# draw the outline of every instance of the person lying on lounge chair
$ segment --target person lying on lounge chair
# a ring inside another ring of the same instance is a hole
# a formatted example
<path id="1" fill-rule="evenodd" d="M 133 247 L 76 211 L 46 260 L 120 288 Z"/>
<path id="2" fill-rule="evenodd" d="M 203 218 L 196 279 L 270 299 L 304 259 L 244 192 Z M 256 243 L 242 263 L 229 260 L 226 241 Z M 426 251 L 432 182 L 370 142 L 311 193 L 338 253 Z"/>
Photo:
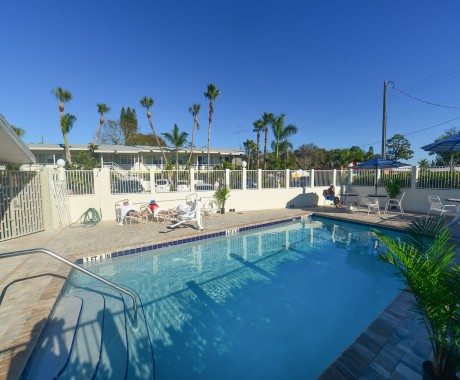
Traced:
<path id="1" fill-rule="evenodd" d="M 333 201 L 336 208 L 343 208 L 346 206 L 341 205 L 339 197 L 335 196 L 335 188 L 333 184 L 331 184 L 329 188 L 325 190 L 326 199 Z"/>
<path id="2" fill-rule="evenodd" d="M 122 221 L 125 216 L 142 217 L 146 215 L 147 213 L 147 211 L 140 212 L 135 210 L 132 205 L 129 204 L 129 201 L 124 201 L 121 210 L 121 220 L 122 218 Z"/>
<path id="3" fill-rule="evenodd" d="M 178 212 L 171 209 L 164 209 L 159 206 L 155 200 L 151 200 L 149 206 L 149 208 L 154 215 L 155 216 L 160 215 L 164 215 L 173 216 L 178 214 Z"/>

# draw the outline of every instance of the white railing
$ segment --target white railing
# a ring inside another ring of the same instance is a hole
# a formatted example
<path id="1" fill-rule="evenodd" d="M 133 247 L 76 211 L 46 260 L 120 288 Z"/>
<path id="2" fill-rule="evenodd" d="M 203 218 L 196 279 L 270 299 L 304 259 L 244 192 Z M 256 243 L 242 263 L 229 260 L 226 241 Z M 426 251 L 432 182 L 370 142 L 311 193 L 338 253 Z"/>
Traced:
<path id="1" fill-rule="evenodd" d="M 262 188 L 264 189 L 285 188 L 286 186 L 285 170 L 263 170 L 262 173 Z"/>
<path id="2" fill-rule="evenodd" d="M 222 186 L 227 186 L 226 179 L 225 170 L 201 170 L 197 171 L 194 171 L 194 175 L 195 189 L 193 190 L 200 191 L 207 191 L 216 189 Z"/>
<path id="3" fill-rule="evenodd" d="M 66 175 L 67 187 L 68 195 L 89 195 L 94 194 L 94 177 L 93 170 L 67 170 Z"/>
<path id="4" fill-rule="evenodd" d="M 417 180 L 417 188 L 445 189 L 460 189 L 460 166 L 453 166 L 451 167 L 434 167 L 420 168 L 418 173 Z"/>

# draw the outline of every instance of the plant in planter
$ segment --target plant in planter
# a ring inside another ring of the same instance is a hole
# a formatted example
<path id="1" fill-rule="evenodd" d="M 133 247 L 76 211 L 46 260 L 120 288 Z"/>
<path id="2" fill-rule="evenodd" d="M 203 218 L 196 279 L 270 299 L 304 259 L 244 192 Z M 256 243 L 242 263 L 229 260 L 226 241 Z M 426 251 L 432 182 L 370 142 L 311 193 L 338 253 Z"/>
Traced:
<path id="1" fill-rule="evenodd" d="M 391 198 L 396 198 L 397 195 L 399 195 L 403 186 L 398 180 L 390 180 L 386 183 L 385 188 L 390 199 Z"/>
<path id="2" fill-rule="evenodd" d="M 214 195 L 222 214 L 225 213 L 225 204 L 230 195 L 230 189 L 226 186 L 224 186 L 217 189 Z"/>
<path id="3" fill-rule="evenodd" d="M 457 379 L 456 373 L 460 368 L 460 265 L 454 263 L 455 249 L 455 244 L 450 242 L 451 236 L 443 218 L 437 217 L 413 221 L 406 229 L 407 236 L 401 240 L 386 236 L 381 232 L 375 231 L 378 239 L 385 246 L 379 254 L 379 259 L 396 267 L 402 275 L 408 291 L 414 295 L 416 302 L 416 310 L 421 318 L 421 323 L 426 327 L 433 351 L 433 362 L 427 361 L 423 363 L 425 378 L 440 379 Z"/>

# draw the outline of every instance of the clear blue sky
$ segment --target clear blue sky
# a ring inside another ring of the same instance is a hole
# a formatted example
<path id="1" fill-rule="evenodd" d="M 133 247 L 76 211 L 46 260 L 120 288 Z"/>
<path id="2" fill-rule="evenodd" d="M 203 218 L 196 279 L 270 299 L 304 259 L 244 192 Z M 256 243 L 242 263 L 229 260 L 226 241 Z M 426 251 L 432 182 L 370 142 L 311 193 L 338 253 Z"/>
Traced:
<path id="1" fill-rule="evenodd" d="M 58 102 L 49 91 L 59 85 L 74 95 L 65 110 L 79 118 L 69 136 L 69 143 L 89 143 L 92 139 L 100 122 L 95 103 L 105 103 L 112 108 L 106 118 L 118 118 L 122 106 L 136 108 L 141 133 L 151 133 L 144 110 L 139 105 L 140 98 L 147 95 L 155 100 L 151 116 L 158 132 L 171 131 L 175 122 L 183 130 L 190 132 L 193 120 L 187 109 L 194 103 L 201 103 L 200 129 L 197 135 L 197 146 L 207 145 L 208 105 L 203 95 L 208 83 L 214 83 L 222 92 L 215 104 L 211 144 L 215 147 L 237 147 L 247 139 L 256 139 L 251 125 L 263 112 L 286 113 L 286 123 L 294 123 L 300 130 L 292 141 L 296 149 L 300 144 L 313 143 L 326 149 L 373 145 L 376 153 L 381 152 L 383 80 L 393 81 L 397 88 L 423 100 L 460 108 L 460 2 L 456 0 L 348 0 L 248 0 L 88 1 L 27 1 L 4 1 L 0 26 L 0 111 L 11 124 L 24 129 L 26 142 L 62 143 L 62 135 L 59 129 Z M 460 126 L 460 119 L 437 126 L 460 116 L 460 109 L 435 107 L 412 99 L 390 89 L 388 93 L 387 138 L 398 132 L 407 136 L 415 153 L 412 163 L 429 156 L 419 148 L 433 141 L 449 128 Z"/>

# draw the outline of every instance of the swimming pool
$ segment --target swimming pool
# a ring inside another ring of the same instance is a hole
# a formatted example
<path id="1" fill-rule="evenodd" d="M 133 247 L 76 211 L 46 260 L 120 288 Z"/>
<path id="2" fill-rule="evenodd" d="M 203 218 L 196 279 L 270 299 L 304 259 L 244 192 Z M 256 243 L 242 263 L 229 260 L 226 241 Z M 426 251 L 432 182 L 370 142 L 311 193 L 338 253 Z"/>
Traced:
<path id="1" fill-rule="evenodd" d="M 317 218 L 249 231 L 225 238 L 218 238 L 102 261 L 90 266 L 90 270 L 122 286 L 132 289 L 139 295 L 147 326 L 143 333 L 148 334 L 155 360 L 155 379 L 308 379 L 317 377 L 391 301 L 397 294 L 400 284 L 391 267 L 377 260 L 378 243 L 368 227 L 331 220 Z M 79 287 L 94 287 L 93 281 L 75 272 L 64 294 L 70 295 L 79 291 Z"/>

